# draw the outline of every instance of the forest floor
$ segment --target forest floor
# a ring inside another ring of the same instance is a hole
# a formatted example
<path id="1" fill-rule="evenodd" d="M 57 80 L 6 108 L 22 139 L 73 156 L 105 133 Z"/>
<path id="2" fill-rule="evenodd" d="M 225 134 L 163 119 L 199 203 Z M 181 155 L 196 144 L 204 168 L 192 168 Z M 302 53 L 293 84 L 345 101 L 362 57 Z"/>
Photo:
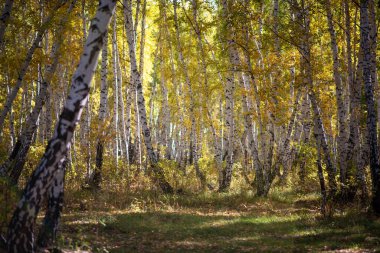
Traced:
<path id="1" fill-rule="evenodd" d="M 337 209 L 333 218 L 322 218 L 319 214 L 319 194 L 303 194 L 279 190 L 266 199 L 255 197 L 251 192 L 222 194 L 217 193 L 188 194 L 167 196 L 152 192 L 122 194 L 103 190 L 96 193 L 79 191 L 67 193 L 58 245 L 63 248 L 75 248 L 92 252 L 380 252 L 380 219 L 373 217 L 364 210 L 360 211 L 356 206 L 348 207 L 341 210 Z"/>

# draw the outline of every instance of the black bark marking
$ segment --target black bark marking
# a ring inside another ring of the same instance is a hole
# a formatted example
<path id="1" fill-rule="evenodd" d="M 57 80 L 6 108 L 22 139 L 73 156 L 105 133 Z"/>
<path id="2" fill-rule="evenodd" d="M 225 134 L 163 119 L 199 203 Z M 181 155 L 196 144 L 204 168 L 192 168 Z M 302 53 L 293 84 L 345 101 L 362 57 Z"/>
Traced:
<path id="1" fill-rule="evenodd" d="M 66 120 L 70 122 L 74 120 L 75 116 L 75 112 L 72 111 L 65 107 L 63 110 L 63 112 L 61 114 L 61 119 L 62 119 Z"/>

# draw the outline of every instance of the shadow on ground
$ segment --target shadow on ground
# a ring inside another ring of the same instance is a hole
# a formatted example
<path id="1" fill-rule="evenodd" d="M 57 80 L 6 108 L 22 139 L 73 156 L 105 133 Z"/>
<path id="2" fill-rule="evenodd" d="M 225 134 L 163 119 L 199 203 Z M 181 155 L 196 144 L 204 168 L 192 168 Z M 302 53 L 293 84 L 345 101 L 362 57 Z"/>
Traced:
<path id="1" fill-rule="evenodd" d="M 204 208 L 194 209 L 163 211 L 145 211 L 141 212 L 121 211 L 94 213 L 72 213 L 63 217 L 63 233 L 59 243 L 85 249 L 90 249 L 95 252 L 256 252 L 380 252 L 380 221 L 363 213 L 357 213 L 341 214 L 328 220 L 317 218 L 315 211 L 297 208 L 293 205 L 288 205 L 286 209 L 283 202 L 280 210 L 273 209 L 272 205 L 267 206 L 266 212 L 262 201 L 259 208 L 253 208 L 254 204 L 244 203 L 246 211 L 242 212 L 229 208 L 222 208 L 223 212 L 204 212 Z"/>

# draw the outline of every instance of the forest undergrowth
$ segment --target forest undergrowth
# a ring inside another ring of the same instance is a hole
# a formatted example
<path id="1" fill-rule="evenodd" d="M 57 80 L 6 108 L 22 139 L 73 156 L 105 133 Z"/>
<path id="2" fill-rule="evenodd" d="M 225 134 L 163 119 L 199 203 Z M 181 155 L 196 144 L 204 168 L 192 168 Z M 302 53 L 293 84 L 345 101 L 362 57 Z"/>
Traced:
<path id="1" fill-rule="evenodd" d="M 67 194 L 67 206 L 63 213 L 60 237 L 57 244 L 62 248 L 82 249 L 94 252 L 378 252 L 380 248 L 380 219 L 373 217 L 358 205 L 346 206 L 336 209 L 333 218 L 322 218 L 319 213 L 319 193 L 303 193 L 288 189 L 276 187 L 268 199 L 256 197 L 250 190 L 232 191 L 228 193 L 184 193 L 180 195 L 161 195 L 154 191 L 126 192 L 104 190 L 97 192 L 72 191 Z"/>
<path id="2" fill-rule="evenodd" d="M 168 195 L 153 187 L 142 173 L 128 183 L 126 179 L 109 178 L 98 190 L 84 189 L 84 185 L 74 184 L 75 175 L 69 172 L 68 181 L 72 181 L 67 188 L 65 194 L 65 201 L 59 233 L 55 247 L 66 252 L 271 252 L 380 252 L 380 219 L 373 216 L 359 201 L 349 205 L 335 206 L 333 217 L 321 217 L 320 212 L 320 194 L 317 189 L 310 189 L 310 186 L 275 185 L 267 198 L 259 197 L 243 182 L 233 181 L 231 190 L 227 193 L 204 191 L 197 187 L 197 181 L 194 176 L 188 175 L 186 183 L 178 180 L 177 184 L 183 187 L 177 194 Z M 17 190 L 13 189 L 9 201 L 17 198 Z M 5 232 L 6 225 L 1 229 Z M 2 213 L 9 213 L 8 209 Z M 43 215 L 37 219 L 42 220 Z"/>

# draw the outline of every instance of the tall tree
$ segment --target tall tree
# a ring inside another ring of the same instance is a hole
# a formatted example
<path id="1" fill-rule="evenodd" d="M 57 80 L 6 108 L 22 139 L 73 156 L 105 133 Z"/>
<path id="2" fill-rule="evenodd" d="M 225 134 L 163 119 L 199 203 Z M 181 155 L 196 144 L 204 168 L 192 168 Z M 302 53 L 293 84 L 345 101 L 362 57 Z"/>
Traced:
<path id="1" fill-rule="evenodd" d="M 336 32 L 335 31 L 332 11 L 331 4 L 330 0 L 326 0 L 325 6 L 327 15 L 329 32 L 330 34 L 330 45 L 332 53 L 333 59 L 333 73 L 336 89 L 335 88 L 337 104 L 338 126 L 337 149 L 338 164 L 340 175 L 340 181 L 342 189 L 342 194 L 346 194 L 347 188 L 347 147 L 347 128 L 346 117 L 347 103 L 345 103 L 343 82 L 340 69 L 339 56 Z"/>
<path id="2" fill-rule="evenodd" d="M 377 214 L 380 214 L 380 170 L 378 145 L 377 136 L 377 118 L 374 98 L 375 80 L 373 74 L 373 54 L 376 53 L 372 50 L 371 43 L 371 33 L 370 16 L 371 9 L 370 8 L 369 0 L 360 0 L 360 45 L 363 55 L 363 76 L 367 109 L 367 122 L 368 140 L 370 151 L 370 167 L 372 179 L 372 190 L 373 194 L 372 199 L 372 207 Z M 374 8 L 373 4 L 371 8 Z"/>
<path id="3" fill-rule="evenodd" d="M 157 155 L 154 151 L 152 144 L 150 130 L 147 123 L 147 118 L 145 106 L 145 100 L 143 94 L 142 85 L 139 72 L 137 67 L 136 54 L 136 46 L 135 39 L 133 31 L 132 11 L 131 0 L 124 0 L 123 3 L 124 7 L 125 25 L 129 50 L 130 61 L 131 75 L 131 82 L 135 87 L 137 95 L 137 101 L 138 107 L 139 117 L 141 124 L 144 140 L 152 171 L 156 180 L 158 184 L 165 193 L 173 193 L 173 189 L 171 185 L 166 181 L 165 175 L 163 169 L 159 167 Z"/>
<path id="4" fill-rule="evenodd" d="M 9 252 L 35 252 L 33 228 L 36 219 L 41 206 L 47 196 L 47 192 L 53 187 L 61 184 L 62 177 L 57 176 L 63 168 L 62 165 L 70 148 L 71 142 L 75 128 L 79 120 L 84 107 L 88 100 L 90 85 L 98 60 L 99 52 L 103 45 L 103 40 L 108 28 L 109 23 L 116 6 L 116 1 L 108 0 L 101 0 L 98 8 L 92 23 L 83 53 L 76 71 L 73 76 L 71 89 L 62 112 L 58 120 L 53 138 L 49 142 L 44 155 L 40 163 L 34 172 L 25 188 L 23 195 L 14 213 L 8 229 L 8 237 L 7 244 Z"/>
<path id="5" fill-rule="evenodd" d="M 181 67 L 189 93 L 190 97 L 190 115 L 191 121 L 190 140 L 191 148 L 190 146 L 191 157 L 193 157 L 193 162 L 196 173 L 202 185 L 202 187 L 206 187 L 206 178 L 203 172 L 200 170 L 198 162 L 198 155 L 196 145 L 197 147 L 197 139 L 196 112 L 195 103 L 194 99 L 193 86 L 190 79 L 188 68 L 187 64 L 183 55 L 183 49 L 182 44 L 180 38 L 180 30 L 178 21 L 177 6 L 177 0 L 173 0 L 174 10 L 174 23 L 176 34 L 177 49 L 178 53 L 179 63 Z"/>
<path id="6" fill-rule="evenodd" d="M 48 90 L 49 88 L 58 64 L 59 57 L 61 52 L 60 50 L 64 39 L 60 36 L 63 31 L 77 0 L 73 0 L 68 9 L 67 14 L 61 20 L 58 28 L 55 34 L 57 40 L 52 44 L 51 55 L 51 64 L 45 67 L 45 71 L 38 95 L 35 101 L 35 105 L 32 111 L 26 120 L 25 125 L 26 125 L 22 132 L 18 138 L 16 144 L 7 160 L 0 166 L 0 174 L 8 174 L 13 183 L 17 184 L 18 181 L 23 169 L 26 159 L 28 153 L 33 140 L 33 136 L 35 136 L 37 131 L 38 123 L 42 109 L 46 102 L 48 95 Z"/>
<path id="7" fill-rule="evenodd" d="M 56 11 L 68 1 L 66 0 L 60 0 L 55 6 L 50 14 L 46 17 L 41 25 L 37 31 L 36 37 L 34 39 L 30 48 L 29 49 L 18 73 L 18 76 L 16 82 L 8 96 L 7 96 L 5 104 L 1 112 L 0 117 L 0 135 L 2 134 L 4 122 L 7 115 L 22 85 L 25 76 L 32 60 L 33 55 L 35 51 L 38 47 L 43 38 L 43 36 L 48 28 L 50 23 L 54 16 Z"/>
<path id="8" fill-rule="evenodd" d="M 105 34 L 103 47 L 102 51 L 101 74 L 101 87 L 100 94 L 99 115 L 98 113 L 99 121 L 99 126 L 100 130 L 97 142 L 96 157 L 96 166 L 92 176 L 90 184 L 97 188 L 99 187 L 101 182 L 102 176 L 103 154 L 104 150 L 104 146 L 105 130 L 104 131 L 105 124 L 105 120 L 107 113 L 108 91 L 107 77 L 108 73 L 108 34 Z"/>
<path id="9" fill-rule="evenodd" d="M 367 195 L 365 180 L 363 182 L 363 171 L 360 167 L 359 159 L 357 158 L 361 155 L 360 134 L 360 118 L 361 102 L 360 104 L 362 87 L 361 73 L 362 63 L 362 53 L 360 53 L 356 72 L 356 76 L 354 76 L 354 68 L 352 60 L 351 26 L 350 7 L 348 0 L 344 2 L 345 10 L 345 29 L 347 53 L 347 70 L 348 74 L 349 96 L 350 105 L 349 108 L 349 135 L 347 141 L 347 169 L 345 177 L 349 183 L 348 184 L 348 194 L 353 195 L 357 189 L 355 181 L 355 172 L 359 180 L 360 187 L 362 191 L 362 198 Z"/>
<path id="10" fill-rule="evenodd" d="M 120 81 L 118 77 L 117 55 L 116 50 L 117 52 L 116 29 L 117 29 L 116 22 L 116 16 L 115 14 L 113 23 L 112 50 L 113 67 L 114 91 L 114 117 L 113 115 L 114 123 L 113 121 L 114 125 L 113 124 L 115 134 L 113 135 L 115 136 L 114 141 L 114 154 L 116 167 L 118 166 L 119 158 L 119 91 Z"/>
<path id="11" fill-rule="evenodd" d="M 321 111 L 314 89 L 313 71 L 312 66 L 311 47 L 310 14 L 310 6 L 304 3 L 300 4 L 295 0 L 291 2 L 294 10 L 297 22 L 299 26 L 299 31 L 302 36 L 298 50 L 300 51 L 301 62 L 303 67 L 303 77 L 308 89 L 308 94 L 311 104 L 313 114 L 314 130 L 314 136 L 323 153 L 328 175 L 329 193 L 329 199 L 333 198 L 337 190 L 337 185 L 335 177 L 335 171 L 336 171 L 330 152 L 330 148 L 327 141 L 325 129 L 322 119 Z"/>
<path id="12" fill-rule="evenodd" d="M 232 15 L 230 12 L 232 1 L 228 0 L 222 0 L 221 4 L 222 8 L 223 24 L 225 25 L 224 30 L 224 34 L 226 43 L 225 47 L 228 48 L 228 55 L 231 69 L 227 75 L 225 85 L 225 113 L 226 117 L 225 119 L 226 131 L 227 133 L 224 139 L 224 143 L 226 147 L 226 165 L 222 172 L 222 179 L 220 180 L 219 191 L 224 191 L 228 189 L 231 182 L 233 161 L 234 139 L 234 101 L 235 79 L 235 73 L 238 66 L 235 64 L 237 63 L 236 58 L 238 55 L 236 51 L 234 37 L 234 31 L 232 19 Z"/>

